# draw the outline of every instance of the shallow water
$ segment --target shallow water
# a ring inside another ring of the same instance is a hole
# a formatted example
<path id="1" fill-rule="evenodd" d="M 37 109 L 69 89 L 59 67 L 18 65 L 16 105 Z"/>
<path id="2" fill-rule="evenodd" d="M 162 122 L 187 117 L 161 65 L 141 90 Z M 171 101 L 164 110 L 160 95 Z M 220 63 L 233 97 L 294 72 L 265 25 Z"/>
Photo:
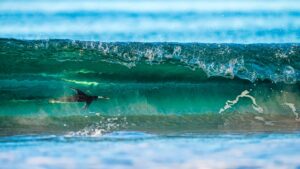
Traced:
<path id="1" fill-rule="evenodd" d="M 102 136 L 92 137 L 45 135 L 0 137 L 0 156 L 1 168 L 73 168 L 174 168 L 184 169 L 199 168 L 296 168 L 300 167 L 299 159 L 300 143 L 300 137 L 299 133 L 292 133 L 288 134 L 280 133 L 275 134 L 269 133 L 227 134 L 205 134 L 197 135 L 193 134 L 175 135 L 158 135 L 136 132 L 114 132 Z"/>

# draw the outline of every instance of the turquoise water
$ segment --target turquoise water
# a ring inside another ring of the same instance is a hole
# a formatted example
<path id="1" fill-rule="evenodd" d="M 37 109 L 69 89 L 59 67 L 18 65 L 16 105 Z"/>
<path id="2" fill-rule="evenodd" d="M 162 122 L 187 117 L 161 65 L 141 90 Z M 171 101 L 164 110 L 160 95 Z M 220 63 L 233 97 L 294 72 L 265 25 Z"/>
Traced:
<path id="1" fill-rule="evenodd" d="M 133 168 L 299 168 L 300 92 L 300 44 L 299 1 L 239 1 L 231 0 L 227 2 L 219 1 L 90 1 L 30 1 L 0 1 L 0 168 Z M 90 95 L 105 96 L 110 100 L 96 100 L 87 109 L 83 109 L 84 103 L 56 102 L 52 100 L 74 95 L 72 88 L 77 88 Z"/>
<path id="2" fill-rule="evenodd" d="M 226 44 L 180 43 L 105 43 L 90 41 L 52 40 L 23 40 L 1 39 L 1 61 L 3 59 L 1 79 L 1 115 L 3 135 L 37 133 L 62 133 L 80 129 L 91 125 L 116 126 L 106 131 L 125 130 L 160 132 L 202 132 L 206 130 L 217 132 L 225 130 L 274 131 L 298 131 L 299 87 L 299 58 L 300 49 L 298 44 Z M 70 87 L 78 88 L 91 95 L 108 96 L 110 100 L 99 100 L 92 103 L 88 110 L 82 110 L 83 103 L 52 103 L 51 100 L 65 96 L 70 96 L 74 94 Z M 115 118 L 115 123 L 108 121 Z"/>
<path id="3" fill-rule="evenodd" d="M 0 109 L 0 162 L 4 168 L 139 168 L 275 168 L 296 168 L 300 165 L 298 161 L 299 139 L 299 58 L 300 49 L 298 43 L 280 44 L 221 44 L 199 43 L 162 43 L 120 42 L 108 43 L 93 41 L 55 40 L 28 40 L 0 39 L 0 53 L 2 62 L 0 80 L 1 92 Z M 50 100 L 75 94 L 70 87 L 75 87 L 91 95 L 106 96 L 111 99 L 94 101 L 87 110 L 82 109 L 84 103 L 55 103 Z"/>

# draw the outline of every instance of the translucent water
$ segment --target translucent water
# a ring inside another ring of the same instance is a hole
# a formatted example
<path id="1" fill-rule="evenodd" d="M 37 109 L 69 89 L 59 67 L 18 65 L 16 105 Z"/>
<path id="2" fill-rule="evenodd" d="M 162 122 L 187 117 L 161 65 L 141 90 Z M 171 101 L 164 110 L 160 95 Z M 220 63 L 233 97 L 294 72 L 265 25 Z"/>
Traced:
<path id="1" fill-rule="evenodd" d="M 16 168 L 45 169 L 68 168 L 72 169 L 87 168 L 153 168 L 157 169 L 172 168 L 185 169 L 214 168 L 300 168 L 299 158 L 300 154 L 299 116 L 300 104 L 300 1 L 291 0 L 260 1 L 256 0 L 168 1 L 128 0 L 98 1 L 75 1 L 1 0 L 0 8 L 0 168 L 7 169 Z M 79 89 L 89 95 L 110 97 L 110 100 L 96 100 L 86 110 L 82 108 L 85 103 L 54 102 L 60 98 L 75 95 L 71 87 Z"/>

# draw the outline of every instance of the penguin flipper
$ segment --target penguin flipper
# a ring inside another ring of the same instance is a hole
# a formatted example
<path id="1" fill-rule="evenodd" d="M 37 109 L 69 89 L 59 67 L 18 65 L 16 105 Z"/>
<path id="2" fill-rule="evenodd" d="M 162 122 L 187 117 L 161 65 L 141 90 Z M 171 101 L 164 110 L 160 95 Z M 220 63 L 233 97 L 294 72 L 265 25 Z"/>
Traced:
<path id="1" fill-rule="evenodd" d="M 86 102 L 83 108 L 83 109 L 87 110 L 85 109 L 89 109 L 88 108 L 92 102 L 93 101 L 90 101 Z"/>
<path id="2" fill-rule="evenodd" d="M 71 89 L 75 91 L 77 95 L 81 95 L 86 96 L 88 95 L 86 94 L 82 91 L 78 89 L 70 87 Z"/>

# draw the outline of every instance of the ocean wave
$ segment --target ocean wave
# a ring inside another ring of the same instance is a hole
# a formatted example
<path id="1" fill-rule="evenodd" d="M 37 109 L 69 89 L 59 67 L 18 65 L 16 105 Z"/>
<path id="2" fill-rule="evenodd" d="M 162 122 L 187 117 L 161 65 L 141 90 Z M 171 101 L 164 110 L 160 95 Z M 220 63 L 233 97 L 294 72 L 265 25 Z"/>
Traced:
<path id="1" fill-rule="evenodd" d="M 8 39 L 1 39 L 1 48 L 0 46 L 2 65 L 1 72 L 6 74 L 21 73 L 65 74 L 86 74 L 86 76 L 92 76 L 103 79 L 125 79 L 134 80 L 145 79 L 174 80 L 178 79 L 189 80 L 202 80 L 211 77 L 238 78 L 248 80 L 252 82 L 259 80 L 270 80 L 276 83 L 281 82 L 289 84 L 293 84 L 299 81 L 300 77 L 299 69 L 300 57 L 300 48 L 299 44 L 215 44 L 189 43 L 105 43 L 89 41 L 55 40 L 45 40 L 27 41 Z"/>
<path id="2" fill-rule="evenodd" d="M 118 116 L 96 115 L 90 115 L 86 116 L 82 115 L 72 116 L 49 116 L 45 117 L 3 116 L 0 117 L 0 126 L 1 136 L 12 135 L 46 134 L 61 135 L 68 137 L 99 137 L 107 134 L 108 133 L 119 131 L 137 131 L 149 133 L 164 134 L 170 135 L 174 134 L 195 133 L 208 133 L 231 132 L 252 132 L 281 131 L 290 132 L 299 130 L 299 122 L 295 120 L 292 116 L 259 114 L 254 112 L 242 113 L 235 112 L 233 113 L 219 114 L 211 113 L 199 115 L 186 115 L 182 116 L 172 115 L 130 115 L 126 116 L 122 115 Z"/>
<path id="3" fill-rule="evenodd" d="M 0 57 L 1 63 L 0 72 L 0 133 L 4 135 L 30 133 L 44 133 L 65 134 L 75 136 L 99 136 L 108 132 L 125 130 L 155 133 L 223 131 L 249 130 L 258 131 L 291 131 L 298 130 L 299 116 L 300 44 L 215 44 L 193 43 L 141 43 L 137 42 L 107 43 L 92 41 L 54 40 L 28 40 L 0 39 Z M 82 109 L 83 103 L 52 103 L 48 100 L 73 95 L 71 87 L 77 88 L 91 95 L 108 96 L 110 100 L 103 101 L 99 100 L 92 103 L 88 111 Z"/>

